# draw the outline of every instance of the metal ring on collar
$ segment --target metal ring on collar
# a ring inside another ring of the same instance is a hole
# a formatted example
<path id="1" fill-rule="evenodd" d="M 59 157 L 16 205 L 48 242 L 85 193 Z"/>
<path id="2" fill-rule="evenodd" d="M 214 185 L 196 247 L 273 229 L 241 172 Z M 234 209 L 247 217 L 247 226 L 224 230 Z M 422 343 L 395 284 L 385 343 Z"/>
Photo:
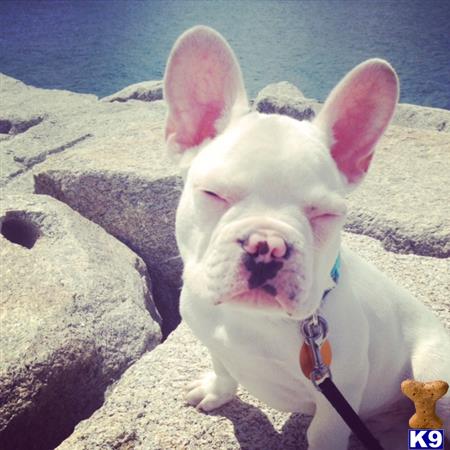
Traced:
<path id="1" fill-rule="evenodd" d="M 321 341 L 325 340 L 328 333 L 328 325 L 325 319 L 322 316 L 318 315 L 316 316 L 317 324 L 314 324 L 315 319 L 314 316 L 311 316 L 306 319 L 302 321 L 301 328 L 302 335 L 304 336 L 308 344 L 311 340 L 316 341 L 320 340 Z"/>

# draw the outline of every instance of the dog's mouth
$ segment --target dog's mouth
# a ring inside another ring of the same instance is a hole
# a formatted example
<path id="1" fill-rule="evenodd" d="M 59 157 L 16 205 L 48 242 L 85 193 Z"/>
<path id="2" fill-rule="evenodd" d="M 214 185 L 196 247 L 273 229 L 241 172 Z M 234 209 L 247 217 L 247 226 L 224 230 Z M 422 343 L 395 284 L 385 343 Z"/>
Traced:
<path id="1" fill-rule="evenodd" d="M 244 290 L 224 297 L 218 300 L 213 304 L 217 305 L 228 304 L 253 309 L 257 309 L 269 311 L 283 311 L 289 316 L 293 314 L 296 308 L 297 302 L 295 298 L 291 299 L 287 298 L 283 293 L 278 293 L 276 287 L 270 284 L 267 284 L 259 288 Z"/>

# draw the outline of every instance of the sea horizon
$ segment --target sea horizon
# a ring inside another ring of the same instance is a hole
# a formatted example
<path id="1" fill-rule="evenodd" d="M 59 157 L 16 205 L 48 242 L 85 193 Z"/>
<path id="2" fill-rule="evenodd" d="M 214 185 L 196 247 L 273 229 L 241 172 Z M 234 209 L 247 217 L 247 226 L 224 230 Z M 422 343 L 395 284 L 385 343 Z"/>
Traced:
<path id="1" fill-rule="evenodd" d="M 232 46 L 242 67 L 249 96 L 253 97 L 268 84 L 285 80 L 298 87 L 306 96 L 323 101 L 330 90 L 352 67 L 369 58 L 376 57 L 387 59 L 399 74 L 401 89 L 400 102 L 450 109 L 450 34 L 447 29 L 450 18 L 450 2 L 440 1 L 402 0 L 397 2 L 343 1 L 330 0 L 285 2 L 247 0 L 242 2 L 232 1 L 178 0 L 158 1 L 90 0 L 86 1 L 66 0 L 55 1 L 3 0 L 0 16 L 0 72 L 37 87 L 62 89 L 104 97 L 137 82 L 162 79 L 168 53 L 178 35 L 195 24 L 209 25 L 221 32 Z"/>

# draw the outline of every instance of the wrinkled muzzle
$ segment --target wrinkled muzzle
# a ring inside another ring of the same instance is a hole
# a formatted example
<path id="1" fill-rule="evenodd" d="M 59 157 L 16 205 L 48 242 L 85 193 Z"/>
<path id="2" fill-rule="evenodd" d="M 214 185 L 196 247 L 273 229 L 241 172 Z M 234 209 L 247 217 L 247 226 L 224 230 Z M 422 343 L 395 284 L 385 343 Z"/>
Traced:
<path id="1" fill-rule="evenodd" d="M 311 277 L 308 268 L 311 264 L 307 259 L 304 240 L 301 235 L 289 226 L 280 222 L 247 220 L 242 222 L 231 224 L 216 233 L 211 241 L 202 263 L 203 278 L 208 295 L 215 305 L 230 304 L 246 307 L 280 312 L 284 314 L 292 315 L 310 289 Z"/>

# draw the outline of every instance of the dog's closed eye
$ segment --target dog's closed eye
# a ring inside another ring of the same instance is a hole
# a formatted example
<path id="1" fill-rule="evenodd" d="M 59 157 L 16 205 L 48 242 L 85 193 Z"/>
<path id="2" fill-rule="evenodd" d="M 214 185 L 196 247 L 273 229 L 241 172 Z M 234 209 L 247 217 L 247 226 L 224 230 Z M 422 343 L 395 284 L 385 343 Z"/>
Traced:
<path id="1" fill-rule="evenodd" d="M 334 226 L 339 224 L 341 220 L 345 217 L 345 212 L 341 210 L 332 208 L 328 208 L 321 206 L 310 206 L 304 209 L 307 216 L 313 231 L 315 238 L 321 241 L 327 236 L 329 232 Z"/>
<path id="2" fill-rule="evenodd" d="M 216 201 L 222 202 L 228 204 L 229 202 L 223 197 L 215 192 L 207 190 L 202 190 L 202 193 L 206 196 Z"/>
<path id="3" fill-rule="evenodd" d="M 329 211 L 317 209 L 318 210 L 310 211 L 306 214 L 311 222 L 316 222 L 320 220 L 325 220 L 337 218 L 342 216 L 342 214 L 334 211 Z"/>
<path id="4" fill-rule="evenodd" d="M 315 196 L 309 199 L 309 201 L 304 208 L 304 212 L 311 223 L 321 223 L 328 222 L 334 219 L 343 218 L 346 214 L 347 208 L 344 200 L 336 195 L 328 196 L 318 194 L 313 195 Z"/>

